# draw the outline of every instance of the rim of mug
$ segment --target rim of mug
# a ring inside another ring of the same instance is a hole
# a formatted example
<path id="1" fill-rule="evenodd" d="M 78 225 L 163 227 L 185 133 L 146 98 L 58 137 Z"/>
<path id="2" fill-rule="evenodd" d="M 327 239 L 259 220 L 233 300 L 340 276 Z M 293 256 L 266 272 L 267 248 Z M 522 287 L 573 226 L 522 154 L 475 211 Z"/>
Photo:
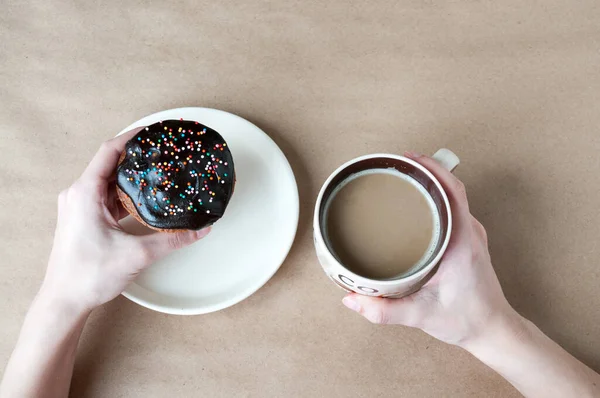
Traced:
<path id="1" fill-rule="evenodd" d="M 392 286 L 402 282 L 418 281 L 423 275 L 428 273 L 441 259 L 445 252 L 449 243 L 452 231 L 452 210 L 446 193 L 438 179 L 426 168 L 417 162 L 404 156 L 386 153 L 375 153 L 373 154 L 363 155 L 352 159 L 344 163 L 331 173 L 320 189 L 316 202 L 313 221 L 314 234 L 322 242 L 326 249 L 326 255 L 338 265 L 352 276 L 375 284 L 380 284 L 386 286 Z M 434 183 L 440 192 L 447 210 L 448 218 L 447 233 L 445 238 L 437 255 L 418 271 L 405 277 L 394 279 L 381 280 L 365 277 L 350 270 L 339 261 L 331 252 L 324 238 L 321 230 L 320 213 L 321 205 L 325 191 L 330 185 L 332 180 L 345 169 L 354 164 L 364 160 L 374 158 L 389 158 L 404 161 L 418 168 L 426 174 Z"/>

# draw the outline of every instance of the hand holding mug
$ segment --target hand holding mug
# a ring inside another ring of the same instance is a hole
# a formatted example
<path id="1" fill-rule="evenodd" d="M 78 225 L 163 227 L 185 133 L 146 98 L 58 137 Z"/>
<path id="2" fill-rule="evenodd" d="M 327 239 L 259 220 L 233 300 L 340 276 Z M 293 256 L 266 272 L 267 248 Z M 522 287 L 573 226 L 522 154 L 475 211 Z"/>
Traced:
<path id="1" fill-rule="evenodd" d="M 399 324 L 419 328 L 434 337 L 447 343 L 461 345 L 476 339 L 497 321 L 514 313 L 504 296 L 490 260 L 485 229 L 470 213 L 465 188 L 462 182 L 434 160 L 428 157 L 408 153 L 404 154 L 428 169 L 442 185 L 448 197 L 453 216 L 453 223 L 450 241 L 436 273 L 419 291 L 403 298 L 391 299 L 376 297 L 369 297 L 353 293 L 346 296 L 343 301 L 346 306 L 362 315 L 371 322 L 381 324 Z"/>

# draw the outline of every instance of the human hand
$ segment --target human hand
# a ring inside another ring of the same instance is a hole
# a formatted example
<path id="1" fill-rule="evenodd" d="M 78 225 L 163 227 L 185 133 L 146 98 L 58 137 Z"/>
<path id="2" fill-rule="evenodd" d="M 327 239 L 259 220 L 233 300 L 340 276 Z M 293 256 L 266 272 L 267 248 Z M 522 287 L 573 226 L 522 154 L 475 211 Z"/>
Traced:
<path id="1" fill-rule="evenodd" d="M 432 172 L 442 185 L 448 196 L 453 214 L 453 229 L 449 244 L 436 273 L 418 292 L 400 299 L 387 299 L 364 296 L 352 293 L 343 298 L 343 302 L 347 307 L 358 312 L 373 323 L 384 324 L 399 324 L 419 328 L 434 337 L 447 343 L 461 345 L 479 337 L 498 318 L 512 315 L 514 312 L 505 298 L 490 260 L 485 229 L 470 213 L 465 188 L 462 182 L 431 158 L 410 153 L 404 154 L 418 162 Z"/>
<path id="2" fill-rule="evenodd" d="M 50 299 L 58 299 L 82 310 L 88 311 L 117 297 L 135 277 L 148 265 L 171 252 L 194 242 L 208 234 L 209 228 L 197 231 L 189 231 L 174 233 L 155 233 L 143 236 L 129 235 L 117 222 L 128 214 L 121 204 L 116 192 L 115 172 L 118 160 L 126 142 L 142 128 L 138 128 L 103 143 L 83 174 L 71 187 L 60 193 L 58 200 L 58 218 L 52 251 L 41 292 Z"/>

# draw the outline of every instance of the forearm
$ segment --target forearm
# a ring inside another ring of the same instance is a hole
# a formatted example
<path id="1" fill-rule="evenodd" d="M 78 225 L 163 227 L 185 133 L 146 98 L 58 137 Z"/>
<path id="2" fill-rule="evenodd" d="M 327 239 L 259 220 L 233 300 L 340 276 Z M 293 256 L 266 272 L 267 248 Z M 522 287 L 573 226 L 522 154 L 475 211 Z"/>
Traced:
<path id="1" fill-rule="evenodd" d="M 63 301 L 43 288 L 35 299 L 26 317 L 16 346 L 5 371 L 0 391 L 0 398 L 25 397 L 67 397 L 71 380 L 77 345 L 84 325 L 90 312 L 79 307 L 75 304 Z"/>
<path id="2" fill-rule="evenodd" d="M 466 344 L 465 348 L 478 358 L 505 378 L 527 398 L 580 397 L 600 397 L 600 375 L 579 361 L 546 336 L 532 323 L 515 312 L 497 319 L 490 326 L 489 331 L 482 337 Z"/>

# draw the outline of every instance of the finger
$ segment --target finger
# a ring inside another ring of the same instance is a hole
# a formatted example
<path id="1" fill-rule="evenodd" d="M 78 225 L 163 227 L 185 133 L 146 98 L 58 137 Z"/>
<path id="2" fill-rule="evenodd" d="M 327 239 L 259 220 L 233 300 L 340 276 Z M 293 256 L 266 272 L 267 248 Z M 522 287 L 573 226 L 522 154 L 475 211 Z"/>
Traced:
<path id="1" fill-rule="evenodd" d="M 117 218 L 118 221 L 122 220 L 124 218 L 129 215 L 129 213 L 120 200 L 120 199 L 117 198 L 116 202 L 116 206 L 118 211 Z"/>
<path id="2" fill-rule="evenodd" d="M 344 297 L 343 304 L 350 309 L 360 314 L 372 323 L 379 324 L 401 324 L 406 326 L 417 327 L 420 323 L 423 313 L 420 309 L 420 305 L 418 301 L 414 300 L 414 296 L 408 296 L 403 298 L 391 299 L 376 297 L 370 297 L 353 293 Z"/>
<path id="3" fill-rule="evenodd" d="M 426 156 L 420 155 L 408 151 L 404 155 L 416 161 L 429 170 L 441 184 L 448 197 L 451 208 L 455 216 L 454 219 L 456 224 L 457 230 L 464 230 L 469 226 L 470 220 L 470 213 L 464 184 L 455 176 L 449 171 L 442 167 L 438 162 L 431 158 Z"/>
<path id="4" fill-rule="evenodd" d="M 98 181 L 108 180 L 114 172 L 119 158 L 124 148 L 127 141 L 145 127 L 138 127 L 103 143 L 91 161 L 82 175 L 83 180 L 90 179 Z"/>
<path id="5" fill-rule="evenodd" d="M 436 160 L 427 156 L 415 154 L 411 152 L 407 152 L 406 155 L 419 163 L 429 170 L 441 184 L 448 195 L 450 197 L 454 200 L 461 210 L 468 210 L 468 203 L 466 195 L 466 191 L 463 183 L 453 174 L 440 165 Z"/>
<path id="6" fill-rule="evenodd" d="M 108 188 L 108 195 L 107 204 L 116 221 L 118 221 L 122 219 L 129 214 L 127 210 L 124 207 L 121 201 L 118 196 L 117 191 L 117 186 L 115 181 L 109 183 Z"/>
<path id="7" fill-rule="evenodd" d="M 475 236 L 479 238 L 479 240 L 485 248 L 488 248 L 488 239 L 487 232 L 485 228 L 475 217 L 471 216 L 471 220 L 473 231 L 475 231 Z"/>
<path id="8" fill-rule="evenodd" d="M 67 190 L 64 190 L 60 192 L 57 199 L 57 210 L 59 214 L 60 214 L 65 205 L 67 194 Z"/>
<path id="9" fill-rule="evenodd" d="M 158 232 L 149 235 L 134 237 L 141 242 L 146 252 L 152 261 L 161 258 L 174 251 L 189 245 L 203 238 L 209 233 L 211 228 L 209 227 L 197 231 L 193 230 L 171 233 Z"/>

